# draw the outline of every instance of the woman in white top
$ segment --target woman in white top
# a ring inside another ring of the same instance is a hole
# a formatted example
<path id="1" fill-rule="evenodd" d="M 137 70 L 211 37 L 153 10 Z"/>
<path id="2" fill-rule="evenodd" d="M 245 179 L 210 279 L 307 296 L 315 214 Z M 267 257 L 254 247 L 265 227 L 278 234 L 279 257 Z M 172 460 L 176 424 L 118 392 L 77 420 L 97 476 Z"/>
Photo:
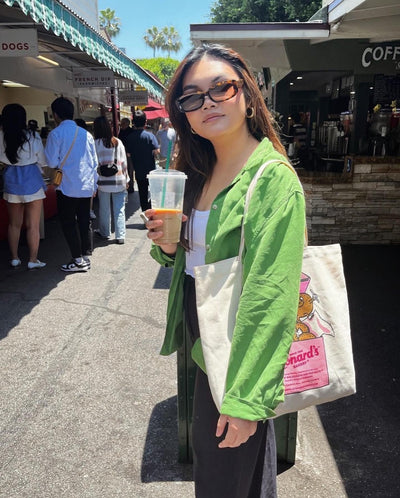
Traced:
<path id="1" fill-rule="evenodd" d="M 12 259 L 10 263 L 13 268 L 21 266 L 21 261 L 18 255 L 18 248 L 22 224 L 25 218 L 26 231 L 29 253 L 28 269 L 43 268 L 46 264 L 37 259 L 40 236 L 39 226 L 45 186 L 41 172 L 41 168 L 46 165 L 43 146 L 40 137 L 33 134 L 27 130 L 25 109 L 19 104 L 7 104 L 2 111 L 3 125 L 0 134 L 0 161 L 7 165 L 4 174 L 4 192 L 3 196 L 7 204 L 9 220 L 8 233 L 8 240 Z"/>
<path id="2" fill-rule="evenodd" d="M 116 174 L 112 176 L 102 176 L 99 169 L 98 189 L 99 207 L 99 229 L 95 232 L 102 238 L 109 239 L 111 232 L 111 223 L 110 200 L 113 204 L 113 209 L 115 233 L 115 237 L 118 244 L 123 244 L 125 241 L 126 228 L 125 223 L 125 202 L 129 180 L 125 148 L 120 140 L 112 135 L 112 131 L 109 123 L 105 116 L 99 116 L 94 121 L 94 134 L 97 157 L 100 165 L 112 164 L 114 162 L 117 164 L 118 170 Z"/>

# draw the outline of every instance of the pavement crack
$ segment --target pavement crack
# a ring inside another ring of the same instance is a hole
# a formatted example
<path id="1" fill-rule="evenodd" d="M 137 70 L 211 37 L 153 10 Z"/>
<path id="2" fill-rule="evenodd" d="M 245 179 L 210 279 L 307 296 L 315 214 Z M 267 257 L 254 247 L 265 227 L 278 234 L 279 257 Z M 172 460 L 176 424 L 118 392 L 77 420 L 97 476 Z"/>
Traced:
<path id="1" fill-rule="evenodd" d="M 116 316 L 124 317 L 133 318 L 137 319 L 147 324 L 150 323 L 158 328 L 162 327 L 161 323 L 156 320 L 148 315 L 141 316 L 139 315 L 127 312 L 93 303 L 86 303 L 81 301 L 77 301 L 69 300 L 61 298 L 51 298 L 47 297 L 41 301 L 61 302 L 65 304 L 74 305 L 86 307 L 90 309 L 100 310 L 103 312 L 107 312 Z"/>

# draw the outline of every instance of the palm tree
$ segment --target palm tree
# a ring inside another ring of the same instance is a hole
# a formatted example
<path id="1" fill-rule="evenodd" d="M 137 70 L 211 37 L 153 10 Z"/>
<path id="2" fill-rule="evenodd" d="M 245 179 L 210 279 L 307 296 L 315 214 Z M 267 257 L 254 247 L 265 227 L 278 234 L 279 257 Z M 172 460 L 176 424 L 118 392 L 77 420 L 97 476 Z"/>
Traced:
<path id="1" fill-rule="evenodd" d="M 182 48 L 182 44 L 180 40 L 180 36 L 174 27 L 164 27 L 162 31 L 164 39 L 161 49 L 168 52 L 168 57 L 170 57 L 171 52 L 178 52 Z"/>
<path id="2" fill-rule="evenodd" d="M 120 31 L 120 19 L 117 17 L 115 17 L 115 10 L 110 10 L 112 9 L 108 8 L 100 11 L 100 26 L 108 35 L 111 38 L 115 37 Z"/>
<path id="3" fill-rule="evenodd" d="M 158 28 L 153 26 L 152 28 L 148 28 L 143 38 L 147 46 L 151 47 L 153 50 L 153 59 L 155 56 L 156 50 L 162 48 L 165 42 L 164 40 L 164 36 L 162 32 L 158 30 Z"/>

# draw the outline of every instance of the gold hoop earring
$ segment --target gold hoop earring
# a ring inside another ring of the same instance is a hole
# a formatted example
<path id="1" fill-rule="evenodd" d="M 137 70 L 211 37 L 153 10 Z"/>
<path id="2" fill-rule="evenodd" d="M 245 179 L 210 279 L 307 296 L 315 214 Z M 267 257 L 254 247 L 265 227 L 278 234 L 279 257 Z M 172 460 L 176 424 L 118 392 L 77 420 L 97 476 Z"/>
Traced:
<path id="1" fill-rule="evenodd" d="M 255 111 L 254 113 L 254 109 L 253 107 L 249 107 L 248 109 L 247 107 L 246 114 L 246 118 L 250 119 L 254 117 Z"/>
<path id="2" fill-rule="evenodd" d="M 192 134 L 196 135 L 197 133 L 192 129 L 194 128 L 190 128 Z"/>

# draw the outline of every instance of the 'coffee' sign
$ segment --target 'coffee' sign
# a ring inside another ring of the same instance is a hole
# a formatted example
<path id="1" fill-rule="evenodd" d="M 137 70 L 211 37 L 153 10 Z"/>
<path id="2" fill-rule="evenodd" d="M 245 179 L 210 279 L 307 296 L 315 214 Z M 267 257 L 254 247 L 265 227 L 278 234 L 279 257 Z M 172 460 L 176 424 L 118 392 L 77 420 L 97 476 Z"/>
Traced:
<path id="1" fill-rule="evenodd" d="M 24 57 L 29 56 L 36 57 L 39 55 L 37 35 L 37 31 L 34 29 L 9 29 L 5 30 L 0 30 L 0 57 Z"/>
<path id="2" fill-rule="evenodd" d="M 114 76 L 113 72 L 109 70 L 97 70 L 73 69 L 73 87 L 78 88 L 96 87 L 101 88 L 113 87 L 115 83 Z"/>
<path id="3" fill-rule="evenodd" d="M 361 61 L 363 68 L 367 68 L 378 63 L 386 62 L 390 62 L 394 63 L 396 70 L 400 69 L 400 45 L 377 45 L 365 48 L 362 54 Z"/>

